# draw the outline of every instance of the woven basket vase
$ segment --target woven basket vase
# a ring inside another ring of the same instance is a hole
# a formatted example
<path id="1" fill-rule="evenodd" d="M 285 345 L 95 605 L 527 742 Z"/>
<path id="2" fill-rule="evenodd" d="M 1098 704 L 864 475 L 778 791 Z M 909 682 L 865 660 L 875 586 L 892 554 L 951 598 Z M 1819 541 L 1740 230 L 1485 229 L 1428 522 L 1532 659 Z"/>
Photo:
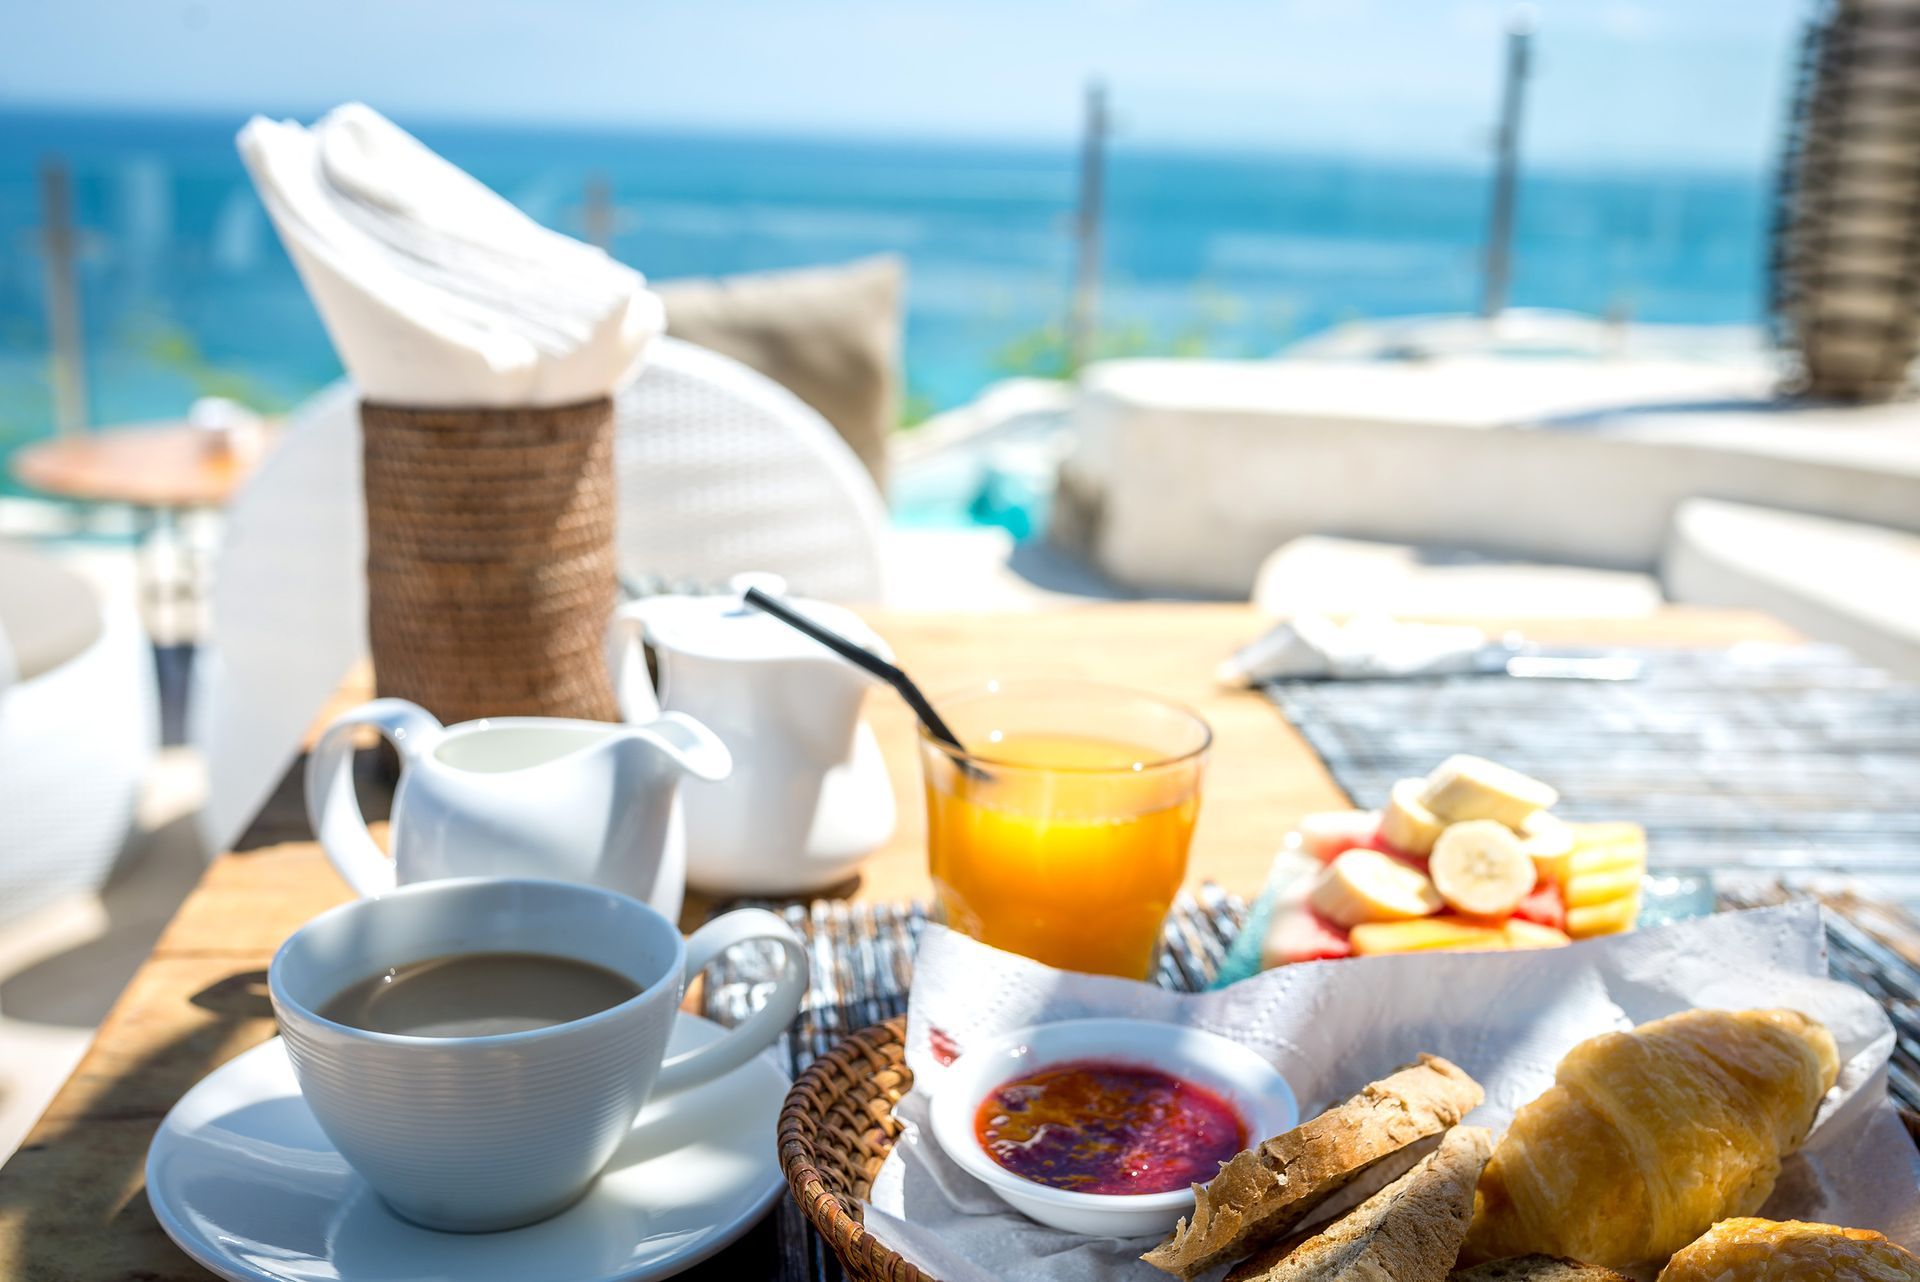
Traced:
<path id="1" fill-rule="evenodd" d="M 913 1074 L 904 1062 L 905 1018 L 897 1017 L 852 1034 L 801 1074 L 788 1094 L 779 1119 L 778 1153 L 786 1179 L 799 1206 L 841 1261 L 852 1282 L 938 1282 L 867 1231 L 861 1221 L 861 1203 L 902 1128 L 892 1115 L 895 1104 L 912 1088 Z M 1902 1110 L 1902 1119 L 1916 1144 L 1920 1144 L 1920 1117 Z"/>
<path id="2" fill-rule="evenodd" d="M 1920 0 L 1838 0 L 1820 7 L 1804 44 L 1775 217 L 1771 287 L 1775 327 L 1801 357 L 1805 393 L 1854 401 L 1884 399 L 1905 389 L 1920 342 L 1920 91 Z"/>
<path id="3" fill-rule="evenodd" d="M 378 692 L 418 703 L 447 724 L 486 716 L 531 715 L 613 720 L 617 713 L 601 640 L 616 598 L 613 408 L 610 398 L 567 406 L 511 409 L 419 408 L 361 403 L 368 542 L 369 632 Z"/>

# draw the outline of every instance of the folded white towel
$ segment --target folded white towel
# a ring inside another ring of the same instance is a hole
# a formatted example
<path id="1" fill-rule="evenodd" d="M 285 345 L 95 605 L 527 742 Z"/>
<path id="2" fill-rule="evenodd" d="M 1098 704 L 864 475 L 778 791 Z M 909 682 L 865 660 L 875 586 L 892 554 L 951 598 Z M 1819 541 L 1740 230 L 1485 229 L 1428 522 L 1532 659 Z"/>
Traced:
<path id="1" fill-rule="evenodd" d="M 1304 615 L 1279 624 L 1219 664 L 1215 676 L 1222 685 L 1233 686 L 1280 680 L 1330 678 L 1370 678 L 1475 672 L 1483 648 L 1490 642 L 1486 634 L 1474 627 L 1403 622 L 1381 615 L 1358 616 L 1342 624 L 1320 615 Z"/>
<path id="2" fill-rule="evenodd" d="M 238 148 L 347 369 L 366 398 L 397 404 L 432 406 L 559 405 L 610 394 L 636 372 L 647 343 L 664 329 L 664 311 L 639 274 L 594 248 L 547 229 L 368 107 L 350 103 L 332 111 L 311 128 L 255 117 L 239 133 Z"/>

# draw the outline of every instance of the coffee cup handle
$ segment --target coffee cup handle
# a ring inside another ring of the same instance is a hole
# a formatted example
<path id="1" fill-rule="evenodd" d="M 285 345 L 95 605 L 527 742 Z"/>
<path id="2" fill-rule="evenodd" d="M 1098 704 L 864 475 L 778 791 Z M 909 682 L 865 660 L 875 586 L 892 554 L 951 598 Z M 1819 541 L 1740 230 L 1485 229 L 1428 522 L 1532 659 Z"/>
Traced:
<path id="1" fill-rule="evenodd" d="M 771 995 L 759 1010 L 710 1044 L 672 1057 L 663 1063 L 652 1093 L 656 1097 L 688 1089 L 741 1066 L 779 1039 L 797 1015 L 808 984 L 808 961 L 803 941 L 781 918 L 763 909 L 739 909 L 705 924 L 688 940 L 685 977 L 689 981 L 729 947 L 749 940 L 768 939 L 781 945 L 785 963 Z"/>

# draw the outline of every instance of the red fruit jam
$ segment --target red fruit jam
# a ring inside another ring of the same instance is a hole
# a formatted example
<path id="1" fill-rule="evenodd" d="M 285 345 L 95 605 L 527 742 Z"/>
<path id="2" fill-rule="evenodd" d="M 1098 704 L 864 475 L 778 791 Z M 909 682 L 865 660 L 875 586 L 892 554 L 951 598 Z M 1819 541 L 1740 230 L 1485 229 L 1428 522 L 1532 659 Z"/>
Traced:
<path id="1" fill-rule="evenodd" d="M 1229 1102 L 1217 1093 L 1158 1070 L 1109 1061 L 1081 1060 L 1054 1064 L 1002 1084 L 983 1099 L 975 1118 L 975 1134 L 987 1153 L 1007 1171 L 1042 1185 L 1081 1193 L 1133 1195 L 1166 1192 L 1213 1179 L 1222 1163 L 1246 1146 L 1247 1126 Z"/>

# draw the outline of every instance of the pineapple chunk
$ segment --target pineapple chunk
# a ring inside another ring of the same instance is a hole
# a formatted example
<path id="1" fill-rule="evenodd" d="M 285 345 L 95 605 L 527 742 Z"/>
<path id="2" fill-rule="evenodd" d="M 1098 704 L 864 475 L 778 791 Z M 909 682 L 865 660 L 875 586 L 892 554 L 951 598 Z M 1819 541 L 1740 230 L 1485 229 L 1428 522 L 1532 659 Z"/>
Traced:
<path id="1" fill-rule="evenodd" d="M 1553 927 L 1515 917 L 1505 923 L 1504 931 L 1509 949 L 1534 949 L 1567 946 L 1571 941 L 1567 934 Z"/>
<path id="2" fill-rule="evenodd" d="M 1540 878 L 1565 885 L 1578 876 L 1632 866 L 1644 872 L 1647 852 L 1644 830 L 1635 824 L 1571 824 L 1572 847 L 1549 854 L 1531 851 Z"/>
<path id="3" fill-rule="evenodd" d="M 1640 895 L 1636 892 L 1630 895 L 1600 903 L 1577 907 L 1569 907 L 1567 914 L 1567 933 L 1576 940 L 1606 934 L 1621 933 L 1632 929 L 1640 908 Z"/>
<path id="4" fill-rule="evenodd" d="M 1441 915 L 1407 921 L 1370 923 L 1354 926 L 1349 937 L 1354 953 L 1361 956 L 1422 951 L 1449 950 L 1497 951 L 1509 947 L 1503 926 L 1452 915 Z"/>
<path id="5" fill-rule="evenodd" d="M 1564 884 L 1565 901 L 1569 909 L 1592 906 L 1634 895 L 1638 890 L 1644 875 L 1644 865 L 1635 863 L 1588 873 L 1577 872 Z"/>

